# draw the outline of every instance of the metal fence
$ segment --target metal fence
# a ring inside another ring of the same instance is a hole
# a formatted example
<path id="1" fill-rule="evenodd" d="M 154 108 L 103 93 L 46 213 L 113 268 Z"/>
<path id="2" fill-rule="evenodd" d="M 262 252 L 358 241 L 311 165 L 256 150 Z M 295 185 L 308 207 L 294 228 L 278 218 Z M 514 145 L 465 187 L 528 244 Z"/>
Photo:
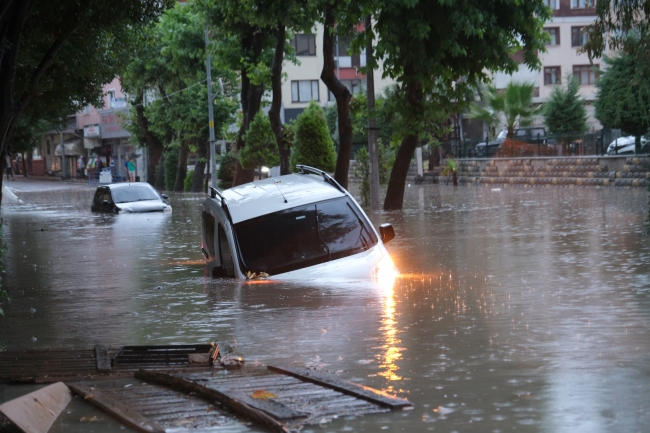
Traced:
<path id="1" fill-rule="evenodd" d="M 543 135 L 539 134 L 535 137 L 518 137 L 501 140 L 487 140 L 488 146 L 485 145 L 487 139 L 477 140 L 459 140 L 442 142 L 439 146 L 429 146 L 429 158 L 435 166 L 436 160 L 452 157 L 457 159 L 466 158 L 492 158 L 573 156 L 591 156 L 625 154 L 650 154 L 650 141 L 642 137 L 640 141 L 636 142 L 633 136 L 621 136 L 621 130 L 603 128 L 598 131 L 581 134 Z"/>

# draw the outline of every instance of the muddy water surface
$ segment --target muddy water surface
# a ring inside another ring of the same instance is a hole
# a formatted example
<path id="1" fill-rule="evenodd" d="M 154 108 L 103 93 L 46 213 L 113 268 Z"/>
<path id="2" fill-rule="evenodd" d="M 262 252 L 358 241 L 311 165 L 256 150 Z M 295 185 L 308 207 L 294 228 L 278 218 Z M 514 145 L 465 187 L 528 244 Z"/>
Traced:
<path id="1" fill-rule="evenodd" d="M 413 411 L 340 419 L 304 431 L 575 432 L 645 432 L 650 424 L 650 238 L 641 233 L 647 206 L 647 192 L 640 189 L 504 188 L 421 186 L 407 188 L 404 211 L 375 214 L 373 223 L 392 222 L 397 236 L 387 246 L 403 275 L 392 287 L 373 282 L 335 281 L 252 284 L 206 278 L 200 247 L 200 206 L 204 195 L 172 195 L 172 214 L 104 215 L 89 212 L 92 191 L 82 186 L 69 189 L 33 191 L 16 184 L 16 194 L 24 203 L 3 205 L 4 239 L 8 246 L 3 284 L 13 300 L 3 306 L 7 316 L 0 320 L 0 342 L 6 350 L 57 347 L 89 348 L 95 345 L 202 343 L 220 339 L 250 364 L 290 363 L 326 370 L 347 379 L 404 396 L 416 405 Z M 0 387 L 0 403 L 28 388 Z M 118 425 L 107 421 L 92 426 L 93 431 L 123 431 Z M 91 431 L 86 424 L 75 431 Z M 72 431 L 71 423 L 59 431 Z M 242 430 L 257 431 L 253 425 Z"/>

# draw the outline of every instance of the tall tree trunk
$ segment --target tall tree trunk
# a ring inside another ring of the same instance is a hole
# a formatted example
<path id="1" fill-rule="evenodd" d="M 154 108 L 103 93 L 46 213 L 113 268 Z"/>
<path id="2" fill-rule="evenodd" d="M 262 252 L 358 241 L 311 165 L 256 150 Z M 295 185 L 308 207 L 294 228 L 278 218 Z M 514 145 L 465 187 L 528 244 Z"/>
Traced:
<path id="1" fill-rule="evenodd" d="M 335 38 L 335 10 L 338 5 L 338 1 L 333 4 L 328 3 L 326 7 L 325 14 L 323 40 L 323 48 L 324 62 L 321 75 L 321 79 L 336 98 L 339 130 L 339 149 L 334 177 L 336 181 L 346 189 L 348 185 L 348 175 L 353 135 L 349 107 L 351 95 L 349 90 L 340 81 L 335 73 L 336 63 L 334 58 Z"/>
<path id="2" fill-rule="evenodd" d="M 186 139 L 181 138 L 181 145 L 179 150 L 178 161 L 175 180 L 173 188 L 173 191 L 178 192 L 184 192 L 184 182 L 187 175 L 187 163 L 189 151 L 189 144 Z"/>
<path id="3" fill-rule="evenodd" d="M 264 88 L 263 84 L 255 84 L 251 83 L 246 71 L 242 69 L 242 100 L 243 118 L 241 127 L 238 134 L 237 145 L 237 150 L 239 151 L 244 148 L 246 144 L 243 137 L 248 130 L 250 123 L 261 107 L 261 99 L 264 92 Z M 264 33 L 258 28 L 251 28 L 249 35 L 243 39 L 242 43 L 244 52 L 252 52 L 250 63 L 257 63 L 261 56 L 263 39 Z M 235 186 L 254 181 L 254 169 L 248 170 L 243 169 L 238 160 L 235 165 L 235 174 L 233 182 L 233 186 Z M 244 86 L 244 80 L 246 80 L 246 86 Z"/>
<path id="4" fill-rule="evenodd" d="M 407 135 L 403 139 L 398 149 L 395 161 L 390 176 L 383 209 L 386 210 L 397 210 L 402 209 L 406 178 L 408 174 L 410 163 L 418 143 L 418 135 Z M 407 95 L 406 94 L 410 109 L 414 114 L 410 117 L 414 119 L 419 118 L 417 113 L 421 113 L 421 108 L 423 101 L 422 87 L 419 82 L 410 81 L 405 84 Z M 413 65 L 406 64 L 404 68 L 406 76 L 412 76 Z"/>
<path id="5" fill-rule="evenodd" d="M 271 127 L 275 136 L 280 156 L 280 175 L 290 174 L 290 162 L 289 164 L 290 149 L 285 143 L 283 135 L 283 127 L 280 114 L 282 99 L 282 66 L 284 55 L 284 47 L 286 36 L 285 26 L 278 20 L 276 38 L 276 43 L 272 68 L 271 83 L 272 81 L 272 103 L 268 114 L 269 116 Z"/>
<path id="6" fill-rule="evenodd" d="M 368 140 L 369 162 L 370 192 L 370 205 L 371 211 L 378 211 L 380 207 L 379 198 L 379 164 L 376 134 L 375 101 L 373 58 L 372 31 L 372 25 L 371 16 L 367 15 L 365 19 L 365 32 L 369 35 L 366 46 L 366 59 L 367 69 L 366 73 L 367 79 L 367 97 L 368 119 Z"/>
<path id="7" fill-rule="evenodd" d="M 144 113 L 144 108 L 142 104 L 142 95 L 143 91 L 137 92 L 137 96 L 134 102 L 136 106 L 136 116 L 138 124 L 143 133 L 144 139 L 148 149 L 147 169 L 147 177 L 148 183 L 155 187 L 156 183 L 156 167 L 163 152 L 163 144 L 149 129 L 149 122 Z"/>
<path id="8" fill-rule="evenodd" d="M 200 192 L 204 191 L 204 185 L 203 185 L 205 166 L 206 168 L 206 162 L 208 158 L 209 143 L 205 141 L 199 141 L 197 144 L 197 161 L 194 168 L 194 174 L 191 188 L 191 192 Z"/>

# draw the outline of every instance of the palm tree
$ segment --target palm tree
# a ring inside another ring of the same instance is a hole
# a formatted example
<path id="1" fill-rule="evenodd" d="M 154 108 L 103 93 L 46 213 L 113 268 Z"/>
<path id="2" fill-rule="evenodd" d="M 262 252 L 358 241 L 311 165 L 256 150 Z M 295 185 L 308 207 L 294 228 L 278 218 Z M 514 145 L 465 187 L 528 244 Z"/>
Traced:
<path id="1" fill-rule="evenodd" d="M 516 125 L 525 126 L 532 124 L 533 118 L 539 112 L 540 106 L 533 106 L 533 100 L 535 89 L 535 85 L 531 83 L 518 83 L 510 81 L 503 91 L 498 91 L 494 85 L 487 85 L 480 90 L 481 96 L 481 103 L 474 102 L 470 105 L 469 118 L 482 120 L 487 123 L 490 128 L 494 128 L 504 121 L 508 131 L 508 137 L 512 137 Z"/>

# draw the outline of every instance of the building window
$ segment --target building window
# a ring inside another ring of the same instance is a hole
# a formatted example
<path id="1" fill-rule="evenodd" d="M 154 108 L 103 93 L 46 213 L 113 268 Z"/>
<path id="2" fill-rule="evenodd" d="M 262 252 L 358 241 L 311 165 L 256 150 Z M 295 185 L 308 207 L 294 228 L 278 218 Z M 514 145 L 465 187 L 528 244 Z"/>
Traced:
<path id="1" fill-rule="evenodd" d="M 546 5 L 552 9 L 556 10 L 560 8 L 559 7 L 560 0 L 544 0 L 544 2 Z"/>
<path id="2" fill-rule="evenodd" d="M 584 27 L 573 27 L 571 28 L 572 40 L 572 47 L 580 47 L 584 45 L 587 41 L 587 34 L 584 30 Z"/>
<path id="3" fill-rule="evenodd" d="M 571 8 L 574 9 L 578 9 L 593 8 L 594 6 L 594 0 L 571 0 Z"/>
<path id="4" fill-rule="evenodd" d="M 291 41 L 291 45 L 294 49 L 297 56 L 316 56 L 316 42 L 315 35 L 311 34 L 297 34 Z"/>
<path id="5" fill-rule="evenodd" d="M 359 79 L 353 79 L 351 80 L 340 80 L 343 85 L 350 91 L 351 95 L 358 93 L 366 93 L 366 81 Z M 332 92 L 328 92 L 329 94 L 329 101 L 335 101 L 336 99 Z"/>
<path id="6" fill-rule="evenodd" d="M 557 66 L 552 67 L 544 67 L 544 84 L 546 85 L 561 84 L 561 68 Z"/>
<path id="7" fill-rule="evenodd" d="M 545 28 L 544 30 L 549 34 L 550 38 L 550 40 L 545 44 L 550 45 L 560 45 L 560 34 L 559 27 L 553 27 L 551 28 Z"/>
<path id="8" fill-rule="evenodd" d="M 83 114 L 89 114 L 90 112 L 90 107 L 91 107 L 90 105 L 86 105 L 83 110 Z"/>
<path id="9" fill-rule="evenodd" d="M 309 102 L 312 100 L 319 101 L 319 84 L 318 80 L 304 80 L 300 81 L 292 81 L 291 84 L 292 98 L 292 102 Z"/>
<path id="10" fill-rule="evenodd" d="M 596 81 L 598 70 L 599 69 L 598 65 L 573 65 L 573 74 L 581 85 L 594 85 Z"/>

